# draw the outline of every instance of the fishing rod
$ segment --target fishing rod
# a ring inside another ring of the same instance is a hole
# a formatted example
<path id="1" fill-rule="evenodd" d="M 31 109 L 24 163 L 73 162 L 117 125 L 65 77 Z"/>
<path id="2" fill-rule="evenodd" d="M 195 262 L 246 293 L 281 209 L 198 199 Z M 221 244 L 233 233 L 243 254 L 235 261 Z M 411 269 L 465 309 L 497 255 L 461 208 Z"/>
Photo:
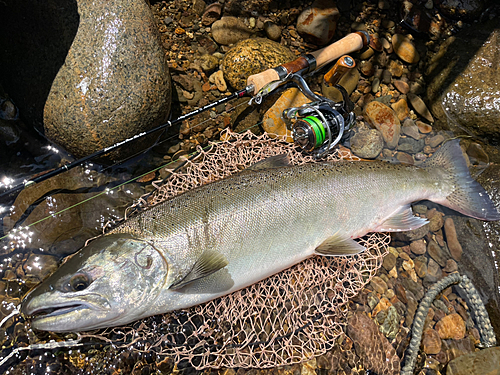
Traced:
<path id="1" fill-rule="evenodd" d="M 284 84 L 294 82 L 305 95 L 314 101 L 308 108 L 296 108 L 287 112 L 286 117 L 292 119 L 305 118 L 294 129 L 294 134 L 297 140 L 297 144 L 305 150 L 309 150 L 312 143 L 321 145 L 321 141 L 325 133 L 329 135 L 328 148 L 321 151 L 321 155 L 325 153 L 332 147 L 331 125 L 333 122 L 339 133 L 343 133 L 345 121 L 340 120 L 339 115 L 344 118 L 348 108 L 343 109 L 334 102 L 311 92 L 301 75 L 315 71 L 345 54 L 359 50 L 369 44 L 370 38 L 366 32 L 355 32 L 320 50 L 303 55 L 295 60 L 248 77 L 246 87 L 223 98 L 199 108 L 147 131 L 140 133 L 67 164 L 39 176 L 23 182 L 4 192 L 0 193 L 0 199 L 13 194 L 25 188 L 39 183 L 85 163 L 90 160 L 104 155 L 120 147 L 159 131 L 166 129 L 206 111 L 237 98 L 241 98 L 247 95 L 251 95 L 250 104 L 260 104 L 262 99 Z M 337 64 L 330 72 L 330 80 L 342 93 L 345 102 L 349 101 L 344 91 L 337 83 L 340 79 L 346 64 Z M 333 112 L 327 109 L 328 106 L 334 108 Z"/>

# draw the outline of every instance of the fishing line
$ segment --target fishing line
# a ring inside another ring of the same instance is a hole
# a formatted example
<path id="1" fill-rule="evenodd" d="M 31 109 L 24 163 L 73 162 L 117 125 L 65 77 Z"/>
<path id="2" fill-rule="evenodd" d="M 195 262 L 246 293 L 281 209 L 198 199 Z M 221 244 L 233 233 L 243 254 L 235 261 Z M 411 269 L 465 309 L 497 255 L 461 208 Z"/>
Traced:
<path id="1" fill-rule="evenodd" d="M 28 229 L 33 226 L 50 218 L 53 218 L 62 213 L 69 210 L 98 197 L 105 194 L 110 194 L 115 190 L 123 186 L 149 174 L 156 171 L 161 169 L 177 161 L 178 160 L 174 160 L 155 168 L 138 176 L 132 178 L 112 188 L 107 188 L 103 191 L 91 197 L 85 199 L 75 204 L 48 215 L 24 227 L 15 228 L 10 231 L 6 234 L 4 236 L 0 237 L 0 241 L 14 234 L 19 231 Z M 262 121 L 244 129 L 239 133 L 241 133 L 262 124 Z M 190 159 L 194 155 L 199 153 L 199 151 L 193 151 L 192 153 L 187 155 Z M 209 144 L 201 149 L 205 150 L 213 145 Z M 174 172 L 179 168 L 183 166 L 179 166 L 178 168 L 174 169 Z"/>

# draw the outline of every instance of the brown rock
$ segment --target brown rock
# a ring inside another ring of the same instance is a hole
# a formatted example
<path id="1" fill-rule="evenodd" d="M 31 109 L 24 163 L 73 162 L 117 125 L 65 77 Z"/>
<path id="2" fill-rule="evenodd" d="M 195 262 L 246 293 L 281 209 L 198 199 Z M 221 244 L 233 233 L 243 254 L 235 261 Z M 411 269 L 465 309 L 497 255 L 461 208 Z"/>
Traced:
<path id="1" fill-rule="evenodd" d="M 248 76 L 264 71 L 295 59 L 295 55 L 286 47 L 280 44 L 264 38 L 256 38 L 242 41 L 228 51 L 224 57 L 221 65 L 226 82 L 236 89 L 240 90 L 245 87 Z"/>
<path id="2" fill-rule="evenodd" d="M 397 259 L 395 255 L 389 252 L 384 258 L 383 263 L 383 267 L 388 271 L 389 271 L 394 268 L 395 264 L 396 266 L 396 261 Z"/>
<path id="3" fill-rule="evenodd" d="M 442 344 L 441 339 L 437 331 L 433 329 L 429 328 L 424 331 L 422 338 L 422 345 L 423 351 L 427 354 L 436 354 L 440 352 Z"/>
<path id="4" fill-rule="evenodd" d="M 401 99 L 395 103 L 390 104 L 392 108 L 396 113 L 397 115 L 399 120 L 402 121 L 406 119 L 409 115 L 409 109 L 407 103 L 405 99 Z"/>
<path id="5" fill-rule="evenodd" d="M 392 38 L 392 43 L 395 53 L 404 61 L 411 64 L 414 64 L 418 62 L 420 58 L 419 54 L 411 40 L 405 36 L 400 34 L 395 34 Z"/>
<path id="6" fill-rule="evenodd" d="M 394 85 L 398 91 L 399 91 L 403 94 L 407 94 L 408 93 L 410 89 L 408 83 L 407 83 L 404 81 L 400 80 L 396 80 L 395 82 L 394 80 Z"/>
<path id="7" fill-rule="evenodd" d="M 441 144 L 445 139 L 443 135 L 439 134 L 429 139 L 429 146 L 433 148 L 434 148 Z"/>
<path id="8" fill-rule="evenodd" d="M 202 16 L 202 24 L 205 26 L 209 26 L 213 24 L 214 22 L 220 18 L 222 10 L 222 6 L 220 3 L 216 2 L 212 4 L 211 4 L 206 7 Z"/>
<path id="9" fill-rule="evenodd" d="M 407 98 L 409 99 L 410 103 L 417 113 L 424 117 L 427 121 L 431 122 L 435 122 L 430 112 L 425 104 L 422 99 L 418 96 L 412 93 L 408 93 Z"/>
<path id="10" fill-rule="evenodd" d="M 419 130 L 422 134 L 426 134 L 429 133 L 433 130 L 432 126 L 424 123 L 420 121 L 416 121 L 416 124 Z"/>
<path id="11" fill-rule="evenodd" d="M 270 134 L 271 137 L 278 135 L 282 136 L 286 134 L 288 142 L 293 142 L 291 135 L 291 131 L 287 129 L 286 124 L 282 117 L 283 110 L 292 107 L 297 107 L 310 102 L 310 101 L 298 88 L 291 88 L 283 92 L 283 93 L 269 110 L 263 115 L 263 123 L 262 125 L 265 131 Z"/>
<path id="12" fill-rule="evenodd" d="M 427 257 L 424 256 L 420 256 L 414 259 L 414 268 L 417 275 L 421 278 L 423 278 L 427 273 Z"/>
<path id="13" fill-rule="evenodd" d="M 443 339 L 452 339 L 457 340 L 461 339 L 465 336 L 466 330 L 465 322 L 459 314 L 453 313 L 454 314 L 447 315 L 437 322 L 435 328 L 442 340 Z"/>
<path id="14" fill-rule="evenodd" d="M 446 218 L 444 225 L 444 230 L 446 237 L 448 247 L 453 258 L 457 261 L 461 260 L 463 250 L 458 240 L 454 223 L 452 218 Z"/>
<path id="15" fill-rule="evenodd" d="M 383 149 L 384 143 L 383 137 L 379 131 L 375 129 L 370 129 L 357 132 L 351 139 L 351 151 L 357 156 L 366 159 L 373 159 L 377 157 Z"/>
<path id="16" fill-rule="evenodd" d="M 393 76 L 397 77 L 401 77 L 403 73 L 404 68 L 403 64 L 399 61 L 393 60 L 391 60 L 389 64 L 389 66 L 388 70 L 391 74 Z"/>
<path id="17" fill-rule="evenodd" d="M 397 160 L 404 164 L 414 165 L 414 161 L 413 156 L 407 153 L 398 151 L 396 154 L 396 156 Z"/>
<path id="18" fill-rule="evenodd" d="M 388 287 L 385 281 L 378 276 L 374 276 L 371 281 L 370 284 L 374 291 L 381 294 L 382 295 L 387 291 Z"/>
<path id="19" fill-rule="evenodd" d="M 418 255 L 422 255 L 426 253 L 426 251 L 427 247 L 424 239 L 418 239 L 420 240 L 412 241 L 410 244 L 410 249 L 414 254 Z"/>
<path id="20" fill-rule="evenodd" d="M 393 149 L 397 146 L 400 136 L 400 130 L 401 126 L 398 118 L 392 109 L 380 102 L 372 101 L 365 106 L 364 112 L 364 116 L 367 121 L 381 132 L 388 148 Z"/>
<path id="21" fill-rule="evenodd" d="M 433 240 L 432 240 L 428 242 L 427 251 L 429 255 L 433 259 L 442 267 L 444 267 L 448 258 L 446 254 L 442 248 Z"/>
<path id="22" fill-rule="evenodd" d="M 340 14 L 334 2 L 326 0 L 315 0 L 310 7 L 306 8 L 299 16 L 297 20 L 297 31 L 304 37 L 319 45 L 323 45 L 328 44 L 334 35 Z"/>
<path id="23" fill-rule="evenodd" d="M 228 16 L 230 17 L 223 17 L 219 20 L 213 23 L 211 28 L 213 39 L 218 43 L 224 45 L 228 45 L 233 44 L 246 39 L 250 37 L 252 33 L 250 29 L 247 27 L 243 21 L 236 17 Z"/>
<path id="24" fill-rule="evenodd" d="M 458 270 L 458 266 L 456 262 L 452 259 L 448 259 L 446 263 L 446 265 L 443 269 L 444 272 L 450 273 L 455 272 Z"/>
<path id="25" fill-rule="evenodd" d="M 365 314 L 361 313 L 356 313 L 348 318 L 347 333 L 354 343 L 355 351 L 361 360 L 364 367 L 373 371 L 378 374 L 393 375 L 399 375 L 400 371 L 400 360 L 395 350 L 384 335 L 380 333 L 376 323 Z"/>
<path id="26" fill-rule="evenodd" d="M 433 232 L 437 232 L 438 231 L 443 227 L 444 221 L 444 215 L 443 213 L 438 211 L 434 208 L 430 210 L 429 210 L 427 214 L 427 216 L 429 220 L 429 230 Z"/>
<path id="27" fill-rule="evenodd" d="M 500 375 L 500 347 L 494 347 L 485 349 L 458 357 L 449 362 L 446 371 L 446 375 L 470 375 L 477 374 Z"/>

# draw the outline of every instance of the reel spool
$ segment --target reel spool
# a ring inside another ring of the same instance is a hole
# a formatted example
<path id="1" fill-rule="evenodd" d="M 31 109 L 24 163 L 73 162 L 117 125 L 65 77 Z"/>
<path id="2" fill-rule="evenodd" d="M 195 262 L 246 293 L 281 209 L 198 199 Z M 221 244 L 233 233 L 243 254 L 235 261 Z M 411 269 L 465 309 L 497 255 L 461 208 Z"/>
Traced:
<path id="1" fill-rule="evenodd" d="M 303 79 L 294 77 L 292 79 L 306 96 L 314 102 L 298 107 L 290 108 L 283 111 L 283 118 L 291 120 L 292 124 L 288 123 L 288 127 L 292 130 L 292 137 L 296 145 L 306 152 L 315 152 L 318 158 L 323 156 L 330 151 L 339 142 L 346 137 L 345 131 L 348 130 L 355 121 L 355 117 L 352 111 L 354 107 L 345 89 L 337 83 L 349 70 L 355 66 L 354 60 L 349 56 L 346 55 L 339 59 L 333 68 L 324 76 L 326 84 L 335 86 L 341 93 L 343 98 L 342 102 L 338 103 L 312 92 Z"/>

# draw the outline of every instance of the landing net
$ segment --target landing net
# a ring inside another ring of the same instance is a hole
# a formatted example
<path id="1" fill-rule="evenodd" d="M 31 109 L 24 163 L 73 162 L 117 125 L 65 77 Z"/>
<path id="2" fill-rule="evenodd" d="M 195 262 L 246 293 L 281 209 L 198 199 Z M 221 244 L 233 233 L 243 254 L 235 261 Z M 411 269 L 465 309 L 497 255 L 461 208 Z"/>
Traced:
<path id="1" fill-rule="evenodd" d="M 213 301 L 184 310 L 149 318 L 125 328 L 109 328 L 97 335 L 82 336 L 112 341 L 116 346 L 172 357 L 176 364 L 190 365 L 197 369 L 226 367 L 263 368 L 279 366 L 301 362 L 323 354 L 334 346 L 336 340 L 343 332 L 349 299 L 355 296 L 371 279 L 380 267 L 391 237 L 386 234 L 372 234 L 359 241 L 368 250 L 358 255 L 341 257 L 314 257 L 251 286 Z M 154 205 L 192 188 L 226 177 L 270 156 L 287 153 L 292 164 L 301 164 L 314 161 L 312 157 L 303 155 L 283 139 L 272 138 L 265 134 L 258 137 L 249 131 L 242 134 L 228 132 L 223 135 L 225 141 L 213 144 L 206 150 L 199 149 L 199 157 L 187 163 L 183 171 L 174 173 L 160 186 L 156 183 L 157 191 L 147 198 L 147 205 Z M 347 149 L 330 155 L 328 160 L 354 159 Z"/>

